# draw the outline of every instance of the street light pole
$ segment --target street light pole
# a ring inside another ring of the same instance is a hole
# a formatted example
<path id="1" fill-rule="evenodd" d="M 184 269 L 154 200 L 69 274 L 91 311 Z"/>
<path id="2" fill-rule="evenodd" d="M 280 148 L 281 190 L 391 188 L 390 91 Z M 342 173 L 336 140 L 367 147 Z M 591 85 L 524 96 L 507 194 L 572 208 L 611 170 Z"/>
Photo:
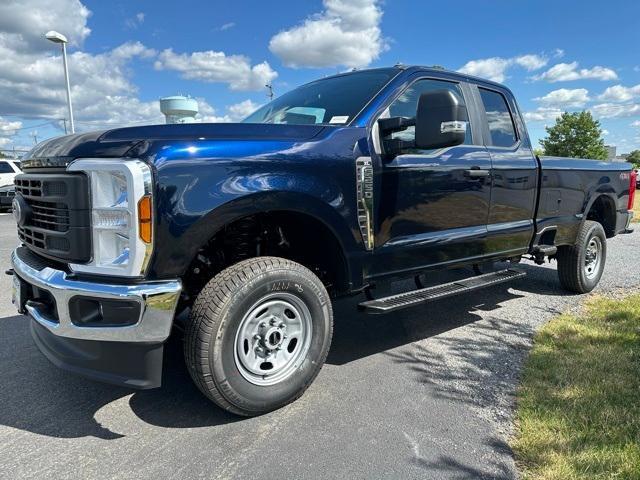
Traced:
<path id="1" fill-rule="evenodd" d="M 68 108 L 68 112 L 70 123 L 70 129 L 72 134 L 74 134 L 75 130 L 71 97 L 70 85 L 68 69 L 66 50 L 66 42 L 62 42 L 62 52 L 64 68 L 65 75 L 66 89 L 67 100 Z"/>
<path id="2" fill-rule="evenodd" d="M 67 102 L 71 134 L 75 133 L 75 130 L 71 97 L 70 83 L 69 78 L 66 49 L 67 37 L 55 31 L 51 31 L 46 34 L 46 38 L 54 43 L 58 43 L 61 44 L 65 78 Z"/>

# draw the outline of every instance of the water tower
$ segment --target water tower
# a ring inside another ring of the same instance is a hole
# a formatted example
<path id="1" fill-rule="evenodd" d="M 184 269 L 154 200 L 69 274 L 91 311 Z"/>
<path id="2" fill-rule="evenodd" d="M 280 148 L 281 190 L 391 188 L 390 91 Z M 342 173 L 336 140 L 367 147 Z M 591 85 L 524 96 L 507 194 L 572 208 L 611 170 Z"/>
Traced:
<path id="1" fill-rule="evenodd" d="M 160 99 L 160 110 L 165 115 L 167 124 L 184 123 L 193 123 L 196 121 L 195 117 L 198 113 L 198 105 L 196 100 L 192 98 L 178 95 L 166 97 Z"/>

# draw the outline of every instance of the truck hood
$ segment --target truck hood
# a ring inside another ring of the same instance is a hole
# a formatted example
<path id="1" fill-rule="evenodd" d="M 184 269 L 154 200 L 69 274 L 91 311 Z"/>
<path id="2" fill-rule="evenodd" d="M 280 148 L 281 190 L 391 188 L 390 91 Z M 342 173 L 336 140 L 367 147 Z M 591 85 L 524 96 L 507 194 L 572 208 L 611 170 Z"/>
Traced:
<path id="1" fill-rule="evenodd" d="M 22 161 L 23 168 L 63 167 L 76 158 L 108 158 L 134 156 L 137 149 L 145 150 L 150 142 L 184 141 L 197 140 L 245 140 L 249 141 L 270 140 L 282 140 L 294 142 L 309 140 L 317 136 L 325 127 L 313 125 L 226 123 L 216 124 L 199 123 L 189 124 L 154 125 L 122 128 L 56 137 L 40 143 L 30 151 Z"/>

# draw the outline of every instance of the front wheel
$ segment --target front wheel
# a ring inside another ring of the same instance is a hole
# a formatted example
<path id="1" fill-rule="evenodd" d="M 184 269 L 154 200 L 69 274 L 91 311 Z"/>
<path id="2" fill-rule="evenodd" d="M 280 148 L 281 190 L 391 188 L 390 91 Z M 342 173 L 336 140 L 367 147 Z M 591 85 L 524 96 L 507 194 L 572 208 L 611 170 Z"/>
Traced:
<path id="1" fill-rule="evenodd" d="M 564 289 L 577 293 L 587 293 L 594 289 L 599 282 L 605 266 L 607 249 L 606 236 L 601 224 L 593 221 L 585 221 L 581 227 L 577 237 L 575 245 L 559 247 L 557 255 L 559 280 Z"/>
<path id="2" fill-rule="evenodd" d="M 235 414 L 251 416 L 269 412 L 297 399 L 313 381 L 324 363 L 330 346 L 333 328 L 332 308 L 327 291 L 319 279 L 307 268 L 289 260 L 273 257 L 258 257 L 241 262 L 228 268 L 217 275 L 208 283 L 196 298 L 185 333 L 184 348 L 187 367 L 195 383 L 206 396 L 223 408 Z"/>

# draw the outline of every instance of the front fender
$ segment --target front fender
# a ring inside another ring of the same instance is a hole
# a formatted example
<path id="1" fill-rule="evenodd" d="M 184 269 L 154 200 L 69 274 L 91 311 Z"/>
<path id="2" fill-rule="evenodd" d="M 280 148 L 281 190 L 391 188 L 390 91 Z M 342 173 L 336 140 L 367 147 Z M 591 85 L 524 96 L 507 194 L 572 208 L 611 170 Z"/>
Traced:
<path id="1" fill-rule="evenodd" d="M 226 225 L 236 220 L 256 213 L 274 211 L 290 211 L 309 215 L 324 224 L 334 235 L 341 247 L 346 258 L 356 255 L 362 248 L 355 218 L 355 193 L 346 191 L 350 182 L 344 182 L 340 175 L 311 174 L 301 171 L 291 172 L 291 167 L 286 171 L 261 172 L 245 167 L 234 167 L 235 171 L 231 173 L 221 164 L 200 169 L 190 167 L 200 175 L 178 175 L 174 172 L 159 171 L 157 198 L 156 248 L 150 269 L 150 276 L 157 278 L 181 277 L 199 250 L 218 232 Z"/>

